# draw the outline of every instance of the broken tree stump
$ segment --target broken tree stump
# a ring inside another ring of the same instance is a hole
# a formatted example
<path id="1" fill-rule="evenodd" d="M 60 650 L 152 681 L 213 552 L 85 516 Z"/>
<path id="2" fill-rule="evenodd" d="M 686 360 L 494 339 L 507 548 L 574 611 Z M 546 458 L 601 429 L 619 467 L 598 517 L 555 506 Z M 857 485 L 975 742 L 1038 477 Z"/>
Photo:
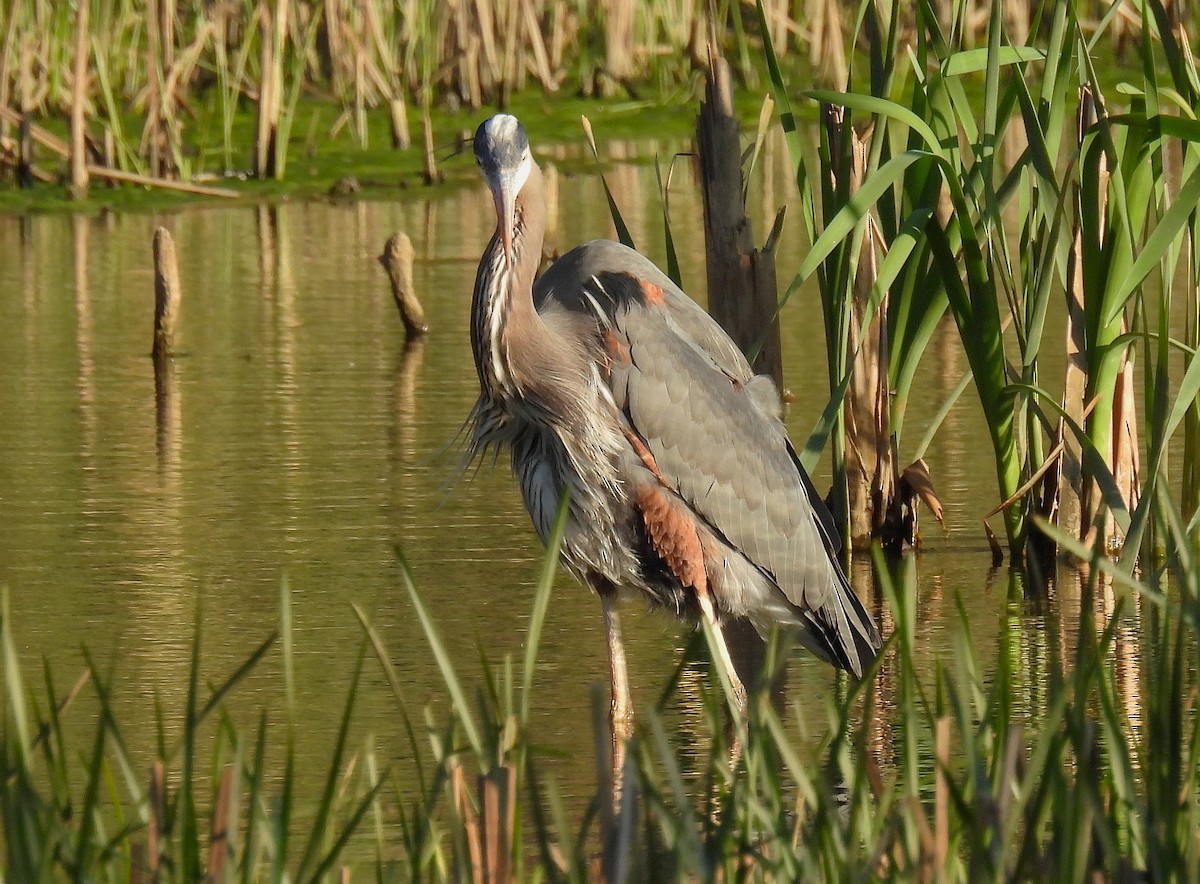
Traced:
<path id="1" fill-rule="evenodd" d="M 406 330 L 406 338 L 410 340 L 417 338 L 428 332 L 428 326 L 422 306 L 416 296 L 413 283 L 413 269 L 414 251 L 410 238 L 404 232 L 398 232 L 388 239 L 378 260 L 387 272 L 394 300 Z"/>
<path id="2" fill-rule="evenodd" d="M 762 249 L 754 248 L 752 227 L 745 209 L 740 130 L 733 108 L 732 85 L 728 63 L 716 55 L 706 74 L 706 94 L 697 123 L 696 138 L 703 196 L 709 312 L 751 360 L 756 373 L 769 375 L 782 390 L 782 362 L 778 321 L 774 248 L 782 220 L 781 214 Z"/>

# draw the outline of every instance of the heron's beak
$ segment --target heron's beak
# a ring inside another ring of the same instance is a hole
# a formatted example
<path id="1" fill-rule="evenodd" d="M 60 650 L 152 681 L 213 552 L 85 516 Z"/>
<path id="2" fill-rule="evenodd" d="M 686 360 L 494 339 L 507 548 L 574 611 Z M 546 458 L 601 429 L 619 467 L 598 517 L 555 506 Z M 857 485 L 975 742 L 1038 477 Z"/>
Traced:
<path id="1" fill-rule="evenodd" d="M 498 230 L 507 265 L 512 266 L 514 261 L 513 243 L 515 220 L 515 204 L 517 193 L 510 178 L 504 177 L 497 181 L 492 189 L 497 217 Z"/>

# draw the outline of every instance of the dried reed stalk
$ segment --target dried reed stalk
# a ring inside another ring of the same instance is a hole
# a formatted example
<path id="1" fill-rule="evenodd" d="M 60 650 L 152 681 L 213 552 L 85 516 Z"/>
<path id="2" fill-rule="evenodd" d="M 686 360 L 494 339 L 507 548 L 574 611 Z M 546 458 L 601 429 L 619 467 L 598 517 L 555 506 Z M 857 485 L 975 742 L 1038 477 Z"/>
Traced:
<path id="1" fill-rule="evenodd" d="M 807 10 L 810 67 L 815 72 L 820 72 L 823 84 L 840 90 L 846 86 L 847 64 L 844 43 L 845 39 L 843 22 L 839 4 L 823 0 L 809 0 Z"/>
<path id="2" fill-rule="evenodd" d="M 283 77 L 283 51 L 288 31 L 289 0 L 275 0 L 273 12 L 265 1 L 258 5 L 261 25 L 260 82 L 257 132 L 255 154 L 255 175 L 260 178 L 277 177 L 279 148 L 278 139 L 282 101 Z"/>
<path id="3" fill-rule="evenodd" d="M 850 301 L 847 353 L 854 356 L 844 406 L 846 443 L 845 463 L 851 542 L 858 548 L 866 548 L 880 535 L 893 512 L 897 481 L 897 466 L 893 451 L 890 417 L 890 393 L 888 385 L 888 338 L 886 293 L 860 339 L 878 274 L 875 220 L 868 215 L 863 231 Z M 849 161 L 849 169 L 834 169 L 835 178 L 847 180 L 847 196 L 852 196 L 862 185 L 867 159 L 867 145 L 851 127 L 848 132 L 850 144 L 848 153 L 838 152 L 834 155 Z M 844 130 L 840 109 L 829 106 L 825 116 L 831 143 L 837 143 Z M 904 537 L 884 537 L 885 544 L 898 550 Z"/>
<path id="4" fill-rule="evenodd" d="M 465 776 L 461 765 L 452 762 L 451 783 L 455 809 L 462 823 L 468 847 L 468 856 L 472 872 L 472 884 L 484 884 L 483 871 L 483 851 L 480 834 L 480 829 L 465 781 Z"/>
<path id="5" fill-rule="evenodd" d="M 5 27 L 3 42 L 0 46 L 0 108 L 8 108 L 10 101 L 10 83 L 12 76 L 10 72 L 15 52 L 16 43 L 17 23 L 20 13 L 19 7 L 15 3 L 10 6 Z M 7 139 L 10 135 L 11 123 L 6 119 L 0 118 L 0 141 Z"/>
<path id="6" fill-rule="evenodd" d="M 225 869 L 230 850 L 230 840 L 228 828 L 232 814 L 231 809 L 237 798 L 232 789 L 234 771 L 232 765 L 227 765 L 222 772 L 212 812 L 209 859 L 207 871 L 207 881 L 216 884 L 225 880 Z"/>
<path id="7" fill-rule="evenodd" d="M 936 722 L 935 753 L 937 766 L 935 781 L 934 857 L 934 870 L 939 876 L 945 868 L 949 847 L 949 827 L 950 805 L 947 777 L 950 761 L 950 732 L 951 720 L 950 716 L 942 716 Z"/>
<path id="8" fill-rule="evenodd" d="M 515 766 L 503 765 L 478 778 L 478 789 L 480 809 L 481 861 L 482 876 L 485 884 L 508 884 L 514 879 L 511 864 L 517 796 L 517 782 Z"/>
<path id="9" fill-rule="evenodd" d="M 156 879 L 160 860 L 160 835 L 166 831 L 165 780 L 165 767 L 162 759 L 156 759 L 151 766 L 148 796 L 151 811 L 148 822 L 147 845 L 147 860 L 146 864 L 151 880 Z"/>
<path id="10" fill-rule="evenodd" d="M 89 20 L 90 2 L 79 2 L 76 13 L 75 48 L 70 125 L 71 143 L 71 167 L 69 193 L 74 200 L 86 198 L 89 185 L 87 165 L 86 120 L 85 115 L 88 83 L 89 37 Z"/>
<path id="11" fill-rule="evenodd" d="M 423 108 L 422 121 L 423 149 L 424 153 L 424 181 L 428 186 L 442 181 L 442 177 L 437 167 L 436 162 L 433 131 L 429 107 L 427 105 Z"/>
<path id="12" fill-rule="evenodd" d="M 398 91 L 389 103 L 392 146 L 396 149 L 407 150 L 411 145 L 411 138 L 408 121 L 407 106 L 402 91 Z"/>
<path id="13" fill-rule="evenodd" d="M 605 4 L 605 48 L 606 54 L 605 71 L 618 84 L 629 83 L 634 71 L 633 50 L 635 5 L 633 0 L 608 0 Z"/>

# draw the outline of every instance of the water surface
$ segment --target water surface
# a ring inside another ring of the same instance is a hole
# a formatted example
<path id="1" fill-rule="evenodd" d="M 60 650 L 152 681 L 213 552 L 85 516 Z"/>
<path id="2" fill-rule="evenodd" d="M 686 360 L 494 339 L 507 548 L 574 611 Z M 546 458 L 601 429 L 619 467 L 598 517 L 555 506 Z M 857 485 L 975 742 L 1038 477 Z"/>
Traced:
<path id="1" fill-rule="evenodd" d="M 170 215 L 0 217 L 0 584 L 6 587 L 27 676 L 45 656 L 65 685 L 82 666 L 81 646 L 115 665 L 118 710 L 135 758 L 149 765 L 154 745 L 153 700 L 160 697 L 173 728 L 182 714 L 195 612 L 202 611 L 204 678 L 215 681 L 230 673 L 277 624 L 281 581 L 286 579 L 293 597 L 299 765 L 315 789 L 328 758 L 361 633 L 351 602 L 370 616 L 391 653 L 413 711 L 429 701 L 444 710 L 442 683 L 403 586 L 394 550 L 402 549 L 446 642 L 470 683 L 479 676 L 478 645 L 495 661 L 520 652 L 541 552 L 505 463 L 460 477 L 459 431 L 477 392 L 466 324 L 475 265 L 494 223 L 483 186 L 456 192 L 403 193 L 393 202 L 213 206 Z M 995 501 L 994 470 L 973 391 L 967 391 L 926 455 L 948 517 L 945 531 L 926 518 L 919 572 L 919 654 L 927 679 L 955 647 L 960 599 L 981 658 L 992 661 L 1005 631 L 1018 661 L 1018 707 L 1034 711 L 1043 704 L 1049 654 L 1046 605 L 1023 602 L 1004 571 L 993 572 L 980 518 Z M 565 754 L 549 763 L 569 797 L 587 797 L 592 785 L 589 687 L 607 675 L 598 603 L 584 589 L 561 577 L 549 612 L 534 701 L 536 739 Z M 794 438 L 804 440 L 829 395 L 816 293 L 805 289 L 783 313 L 786 385 L 797 395 L 787 419 Z M 150 358 L 153 294 L 150 237 L 159 224 L 171 229 L 178 247 L 183 295 L 179 357 L 158 384 Z M 624 607 L 636 702 L 654 702 L 688 639 L 687 629 L 631 600 Z M 612 231 L 597 177 L 562 174 L 551 165 L 551 237 L 560 250 Z M 408 350 L 377 256 L 389 235 L 406 230 L 416 246 L 415 283 L 433 331 L 424 344 Z M 946 324 L 930 348 L 901 443 L 902 460 L 966 367 L 952 326 Z M 354 726 L 355 747 L 369 740 L 402 780 L 409 773 L 395 701 L 370 660 Z M 607 174 L 639 246 L 662 260 L 661 212 L 652 166 L 618 163 Z M 692 181 L 682 165 L 671 188 L 674 233 L 688 291 L 704 299 L 702 224 Z M 798 653 L 791 664 L 789 688 L 820 738 L 835 677 L 826 665 Z M 264 706 L 277 721 L 284 716 L 281 668 L 275 651 L 240 689 L 230 709 L 244 725 Z M 768 150 L 754 217 L 759 237 L 789 195 L 786 161 L 778 144 Z M 1133 631 L 1118 649 L 1136 716 L 1137 655 Z M 780 280 L 789 281 L 801 257 L 794 218 L 780 253 Z M 685 681 L 676 703 L 682 744 L 696 687 Z M 81 746 L 91 738 L 86 702 L 68 721 Z M 858 576 L 881 619 L 880 600 L 865 573 Z"/>

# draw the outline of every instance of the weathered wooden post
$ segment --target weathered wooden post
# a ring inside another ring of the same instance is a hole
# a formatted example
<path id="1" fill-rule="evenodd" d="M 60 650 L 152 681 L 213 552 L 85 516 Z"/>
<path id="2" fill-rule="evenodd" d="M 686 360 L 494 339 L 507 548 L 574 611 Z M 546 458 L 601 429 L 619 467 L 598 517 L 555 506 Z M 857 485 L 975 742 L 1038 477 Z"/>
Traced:
<path id="1" fill-rule="evenodd" d="M 709 311 L 744 352 L 752 355 L 755 372 L 770 375 L 782 390 L 782 364 L 777 311 L 777 293 L 773 250 L 781 224 L 781 215 L 762 249 L 754 248 L 752 227 L 745 210 L 740 130 L 734 113 L 730 72 L 726 60 L 715 55 L 707 73 L 706 99 L 701 105 L 696 137 L 703 195 Z"/>
<path id="2" fill-rule="evenodd" d="M 152 356 L 157 360 L 174 354 L 176 327 L 181 294 L 175 245 L 169 231 L 163 227 L 158 227 L 155 231 L 153 243 L 155 286 L 155 311 Z"/>
<path id="3" fill-rule="evenodd" d="M 413 283 L 413 267 L 414 251 L 410 238 L 402 231 L 391 236 L 386 243 L 383 252 L 378 259 L 388 275 L 393 297 L 405 327 L 407 339 L 413 340 L 428 332 L 428 327 L 422 306 L 416 296 Z"/>

